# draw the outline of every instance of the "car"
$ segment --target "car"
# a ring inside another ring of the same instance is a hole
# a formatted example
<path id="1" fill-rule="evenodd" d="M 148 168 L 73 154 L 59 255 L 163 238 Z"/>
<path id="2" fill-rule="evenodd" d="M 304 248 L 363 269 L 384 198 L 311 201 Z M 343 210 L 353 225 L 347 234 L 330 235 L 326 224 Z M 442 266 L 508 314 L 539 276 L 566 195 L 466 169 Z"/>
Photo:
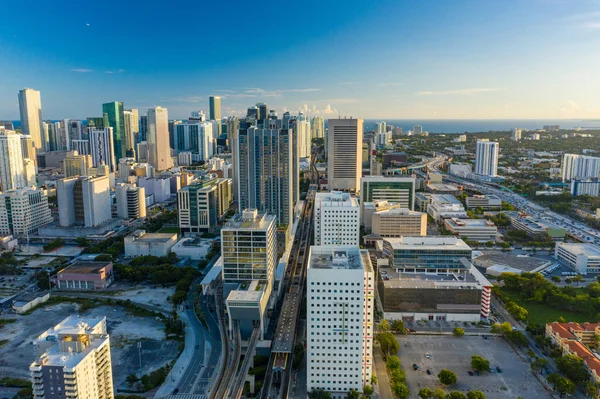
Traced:
<path id="1" fill-rule="evenodd" d="M 413 368 L 415 371 L 419 369 L 419 366 L 417 364 L 413 364 Z"/>
<path id="2" fill-rule="evenodd" d="M 486 335 L 481 336 L 483 337 L 483 339 L 487 340 L 488 339 Z"/>
<path id="3" fill-rule="evenodd" d="M 471 377 L 472 376 L 475 374 L 471 371 L 468 371 L 468 373 Z"/>
<path id="4" fill-rule="evenodd" d="M 489 370 L 490 373 L 494 373 L 494 369 L 490 367 Z"/>
<path id="5" fill-rule="evenodd" d="M 502 373 L 502 369 L 498 366 L 497 365 L 496 370 L 498 373 Z"/>
<path id="6" fill-rule="evenodd" d="M 428 368 L 426 371 L 428 375 L 431 375 L 432 374 L 430 370 Z"/>
<path id="7" fill-rule="evenodd" d="M 426 353 L 426 358 L 431 359 L 431 357 L 432 357 L 430 353 Z"/>
<path id="8" fill-rule="evenodd" d="M 480 373 L 477 369 L 475 372 L 475 375 L 479 376 L 480 374 Z"/>

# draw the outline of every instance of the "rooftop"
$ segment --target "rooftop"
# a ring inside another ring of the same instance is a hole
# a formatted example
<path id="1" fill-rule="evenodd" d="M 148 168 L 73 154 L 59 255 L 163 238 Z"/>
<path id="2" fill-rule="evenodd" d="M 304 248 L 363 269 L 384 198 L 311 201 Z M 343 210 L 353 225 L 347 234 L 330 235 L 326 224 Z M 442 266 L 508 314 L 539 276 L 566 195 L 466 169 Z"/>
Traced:
<path id="1" fill-rule="evenodd" d="M 493 194 L 490 194 L 486 195 L 474 195 L 471 197 L 467 197 L 470 198 L 481 199 L 485 199 L 502 200 L 497 195 Z"/>
<path id="2" fill-rule="evenodd" d="M 349 193 L 333 191 L 328 193 L 315 193 L 314 203 L 327 203 L 320 206 L 327 205 L 342 206 L 357 207 L 359 206 L 358 201 L 356 197 L 352 197 Z"/>
<path id="3" fill-rule="evenodd" d="M 106 334 L 106 317 L 87 317 L 85 318 L 77 316 L 69 316 L 53 327 L 50 328 L 41 334 L 35 341 L 53 341 L 47 337 L 56 337 L 60 334 L 80 335 L 81 334 Z"/>
<path id="4" fill-rule="evenodd" d="M 478 289 L 484 286 L 492 286 L 473 266 L 458 273 L 446 274 L 424 273 L 408 273 L 398 272 L 393 268 L 380 268 L 381 276 L 389 278 L 389 280 L 383 279 L 384 287 L 389 288 L 424 289 L 424 288 L 435 289 Z"/>
<path id="5" fill-rule="evenodd" d="M 389 238 L 385 238 L 384 241 L 389 243 L 393 249 L 416 249 L 449 250 L 449 249 L 456 250 L 471 250 L 471 248 L 461 239 L 455 237 L 445 236 L 428 236 L 424 237 L 409 237 Z"/>
<path id="6" fill-rule="evenodd" d="M 231 291 L 227 298 L 227 302 L 234 301 L 250 302 L 254 302 L 259 303 L 264 293 L 264 289 L 266 284 L 262 284 L 256 280 L 252 280 L 245 288 L 241 288 L 242 286 L 235 290 Z"/>
<path id="7" fill-rule="evenodd" d="M 452 184 L 432 183 L 427 186 L 427 189 L 433 192 L 438 191 L 459 191 L 459 190 L 458 186 Z"/>
<path id="8" fill-rule="evenodd" d="M 77 262 L 65 268 L 58 272 L 58 274 L 68 273 L 73 274 L 93 274 L 98 273 L 104 268 L 113 264 L 109 261 L 77 261 Z"/>
<path id="9" fill-rule="evenodd" d="M 526 272 L 533 272 L 542 269 L 552 263 L 554 261 L 527 256 L 518 256 L 510 254 L 498 253 L 489 253 L 477 257 L 473 261 L 477 267 L 484 268 L 486 269 L 496 265 L 506 266 Z"/>
<path id="10" fill-rule="evenodd" d="M 417 211 L 413 211 L 407 208 L 391 208 L 393 209 L 388 209 L 377 212 L 377 215 L 388 216 L 397 216 L 401 215 L 408 216 L 421 216 L 425 214 Z"/>
<path id="11" fill-rule="evenodd" d="M 177 233 L 148 233 L 144 230 L 137 230 L 125 238 L 135 241 L 151 242 L 162 243 L 168 242 L 177 237 Z"/>
<path id="12" fill-rule="evenodd" d="M 342 246 L 311 246 L 310 251 L 308 266 L 309 269 L 331 269 L 354 270 L 364 269 L 363 260 L 360 248 L 356 246 L 350 246 L 346 247 Z"/>
<path id="13" fill-rule="evenodd" d="M 445 224 L 446 223 L 453 227 L 495 227 L 494 223 L 485 219 L 463 219 L 451 218 L 445 220 Z"/>
<path id="14" fill-rule="evenodd" d="M 268 214 L 260 214 L 255 210 L 245 210 L 240 214 L 234 215 L 225 225 L 221 230 L 224 231 L 233 229 L 238 230 L 267 230 L 269 225 L 275 222 L 275 216 Z"/>
<path id="15" fill-rule="evenodd" d="M 70 371 L 80 363 L 91 351 L 95 350 L 105 343 L 109 339 L 108 335 L 104 335 L 101 339 L 92 339 L 82 352 L 61 352 L 58 344 L 54 345 L 48 349 L 48 351 L 35 361 L 45 366 L 61 366 L 66 368 L 66 371 Z"/>
<path id="16" fill-rule="evenodd" d="M 557 245 L 572 253 L 576 255 L 584 255 L 590 257 L 600 257 L 600 247 L 592 244 L 586 243 L 558 243 Z"/>

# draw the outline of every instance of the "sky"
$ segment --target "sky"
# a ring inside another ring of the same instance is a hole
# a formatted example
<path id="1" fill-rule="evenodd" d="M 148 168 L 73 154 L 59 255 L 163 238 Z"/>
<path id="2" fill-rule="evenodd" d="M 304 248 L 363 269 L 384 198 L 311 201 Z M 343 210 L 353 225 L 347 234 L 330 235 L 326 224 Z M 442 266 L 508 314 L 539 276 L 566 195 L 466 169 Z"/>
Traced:
<path id="1" fill-rule="evenodd" d="M 170 119 L 186 118 L 193 109 L 208 112 L 208 96 L 220 95 L 223 116 L 245 114 L 246 107 L 265 101 L 271 108 L 327 117 L 350 116 L 372 119 L 507 119 L 530 118 L 600 118 L 600 0 L 409 0 L 348 0 L 262 1 L 228 0 L 216 1 L 180 0 L 165 1 L 89 0 L 31 0 L 5 2 L 0 30 L 0 119 L 19 119 L 17 91 L 28 86 L 41 91 L 44 119 L 81 118 L 100 115 L 103 102 L 123 101 L 126 108 L 167 107 Z"/>

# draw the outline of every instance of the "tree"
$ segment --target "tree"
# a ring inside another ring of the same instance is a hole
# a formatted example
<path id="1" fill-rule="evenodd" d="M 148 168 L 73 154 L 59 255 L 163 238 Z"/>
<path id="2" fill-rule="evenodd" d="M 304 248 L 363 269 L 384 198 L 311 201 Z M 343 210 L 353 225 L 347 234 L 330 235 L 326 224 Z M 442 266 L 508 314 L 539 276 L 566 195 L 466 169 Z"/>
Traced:
<path id="1" fill-rule="evenodd" d="M 517 330 L 518 331 L 511 331 L 511 332 L 507 334 L 506 339 L 516 345 L 521 346 L 527 346 L 529 342 L 526 336 L 522 332 Z"/>
<path id="2" fill-rule="evenodd" d="M 451 391 L 446 397 L 449 399 L 467 399 L 467 398 L 462 392 L 458 391 Z"/>
<path id="3" fill-rule="evenodd" d="M 453 329 L 453 335 L 457 337 L 461 337 L 464 336 L 465 332 L 464 328 L 456 327 Z"/>
<path id="4" fill-rule="evenodd" d="M 378 381 L 377 376 L 373 374 L 371 378 L 371 385 L 376 385 Z"/>
<path id="5" fill-rule="evenodd" d="M 577 283 L 577 285 L 578 287 L 580 282 L 584 282 L 586 280 L 580 275 L 578 274 L 572 278 L 572 281 Z"/>
<path id="6" fill-rule="evenodd" d="M 600 395 L 600 384 L 596 383 L 590 381 L 586 383 L 586 387 L 585 390 L 588 396 L 592 398 L 598 398 Z"/>
<path id="7" fill-rule="evenodd" d="M 360 399 L 360 392 L 354 389 L 351 389 L 346 396 L 345 399 Z"/>
<path id="8" fill-rule="evenodd" d="M 539 371 L 547 366 L 549 362 L 548 361 L 547 359 L 543 358 L 537 358 L 531 363 L 530 367 L 535 371 Z"/>
<path id="9" fill-rule="evenodd" d="M 363 388 L 363 396 L 365 396 L 369 398 L 370 398 L 372 394 L 373 396 L 374 390 L 371 385 L 365 385 Z"/>
<path id="10" fill-rule="evenodd" d="M 395 337 L 392 333 L 388 332 L 378 333 L 376 338 L 380 345 L 383 354 L 386 358 L 390 355 L 395 355 L 399 350 L 399 344 Z"/>
<path id="11" fill-rule="evenodd" d="M 595 333 L 592 339 L 594 344 L 596 348 L 598 348 L 600 344 L 600 335 L 596 334 Z"/>
<path id="12" fill-rule="evenodd" d="M 32 399 L 33 397 L 33 392 L 32 388 L 21 388 L 13 398 L 14 399 Z"/>
<path id="13" fill-rule="evenodd" d="M 452 385 L 456 384 L 457 381 L 457 377 L 455 373 L 451 371 L 446 369 L 442 369 L 438 375 L 438 377 L 441 383 L 448 386 L 448 385 Z"/>
<path id="14" fill-rule="evenodd" d="M 491 328 L 491 332 L 500 334 L 505 335 L 511 332 L 512 330 L 512 326 L 509 322 L 506 322 L 502 323 L 494 323 Z"/>
<path id="15" fill-rule="evenodd" d="M 428 388 L 423 388 L 419 390 L 418 395 L 421 399 L 428 399 L 433 398 L 434 393 L 432 389 Z"/>
<path id="16" fill-rule="evenodd" d="M 410 396 L 410 392 L 406 384 L 402 382 L 397 382 L 392 384 L 391 389 L 394 395 L 401 399 L 408 399 Z"/>
<path id="17" fill-rule="evenodd" d="M 390 325 L 388 321 L 384 319 L 384 320 L 381 321 L 378 326 L 378 331 L 381 332 L 386 332 L 390 330 Z"/>
<path id="18" fill-rule="evenodd" d="M 406 329 L 404 325 L 404 321 L 400 320 L 393 320 L 391 324 L 391 329 L 394 333 L 399 334 L 406 334 Z"/>
<path id="19" fill-rule="evenodd" d="M 126 379 L 126 382 L 130 385 L 132 385 L 138 382 L 139 380 L 139 378 L 134 374 L 129 374 Z"/>
<path id="20" fill-rule="evenodd" d="M 439 388 L 435 388 L 433 392 L 433 399 L 445 399 L 446 397 L 446 393 L 443 389 Z"/>
<path id="21" fill-rule="evenodd" d="M 308 393 L 308 398 L 311 399 L 332 399 L 332 394 L 322 389 L 313 389 L 312 391 Z"/>
<path id="22" fill-rule="evenodd" d="M 481 356 L 477 355 L 473 355 L 472 358 L 471 362 L 471 366 L 474 370 L 483 371 L 488 371 L 490 367 L 490 361 L 486 359 Z"/>
<path id="23" fill-rule="evenodd" d="M 560 283 L 561 280 L 560 276 L 553 276 L 552 275 L 551 280 L 556 283 Z"/>
<path id="24" fill-rule="evenodd" d="M 574 383 L 578 385 L 583 384 L 590 380 L 590 376 L 586 366 L 582 358 L 572 355 L 566 355 L 556 360 L 556 364 L 559 371 L 566 377 Z"/>
<path id="25" fill-rule="evenodd" d="M 386 365 L 387 369 L 390 370 L 400 369 L 401 367 L 401 363 L 398 357 L 392 355 L 387 358 Z"/>
<path id="26" fill-rule="evenodd" d="M 563 394 L 567 393 L 571 394 L 575 393 L 576 389 L 575 385 L 572 381 L 565 377 L 559 375 L 559 374 L 554 373 L 549 375 L 547 379 L 550 383 L 554 385 L 555 389 L 560 393 Z"/>
<path id="27" fill-rule="evenodd" d="M 466 394 L 467 399 L 486 399 L 486 398 L 485 394 L 481 391 L 477 390 L 475 390 L 467 392 L 467 396 Z"/>

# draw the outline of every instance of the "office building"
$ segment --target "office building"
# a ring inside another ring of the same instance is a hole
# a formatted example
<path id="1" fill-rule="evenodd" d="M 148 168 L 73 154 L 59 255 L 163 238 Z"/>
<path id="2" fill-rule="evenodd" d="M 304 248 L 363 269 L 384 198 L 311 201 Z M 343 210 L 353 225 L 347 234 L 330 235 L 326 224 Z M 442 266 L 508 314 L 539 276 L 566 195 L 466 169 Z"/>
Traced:
<path id="1" fill-rule="evenodd" d="M 90 117 L 86 118 L 86 122 L 87 128 L 94 128 L 103 129 L 109 127 L 110 127 L 108 121 L 108 115 L 104 113 L 102 117 Z"/>
<path id="2" fill-rule="evenodd" d="M 596 245 L 588 243 L 571 243 L 557 242 L 555 248 L 555 256 L 559 261 L 559 262 L 568 266 L 575 271 L 583 275 L 600 273 L 600 248 Z"/>
<path id="3" fill-rule="evenodd" d="M 381 237 L 423 236 L 427 236 L 427 214 L 415 211 L 405 208 L 394 208 L 380 211 L 378 211 L 372 214 L 372 234 Z"/>
<path id="4" fill-rule="evenodd" d="M 177 233 L 148 233 L 144 230 L 137 230 L 124 238 L 125 254 L 126 257 L 146 256 L 166 257 L 171 252 L 171 248 L 176 244 L 178 235 Z"/>
<path id="5" fill-rule="evenodd" d="M 494 241 L 495 243 L 497 232 L 497 228 L 493 222 L 483 219 L 469 219 L 449 218 L 444 220 L 444 225 L 452 234 L 466 240 L 483 242 Z"/>
<path id="6" fill-rule="evenodd" d="M 514 211 L 504 212 L 509 218 L 511 222 L 511 227 L 524 231 L 533 239 L 546 240 L 548 237 L 554 241 L 560 241 L 564 240 L 566 234 L 565 229 L 561 227 L 542 219 L 535 218 L 531 216 Z"/>
<path id="7" fill-rule="evenodd" d="M 383 253 L 389 262 L 389 266 L 398 269 L 404 272 L 412 272 L 432 270 L 432 271 L 450 273 L 454 270 L 460 270 L 465 268 L 461 259 L 465 259 L 469 262 L 472 258 L 472 249 L 461 239 L 455 237 L 445 236 L 427 236 L 425 237 L 413 237 L 385 238 L 382 243 L 382 247 Z"/>
<path id="8" fill-rule="evenodd" d="M 316 193 L 314 201 L 314 239 L 315 245 L 329 245 L 346 246 L 344 245 L 356 246 L 360 245 L 360 207 L 356 198 L 347 193 L 339 192 L 332 192 L 328 193 Z"/>
<path id="9" fill-rule="evenodd" d="M 380 121 L 382 122 L 376 122 L 375 134 L 376 133 L 385 133 L 387 130 L 387 125 L 385 121 Z"/>
<path id="10" fill-rule="evenodd" d="M 127 219 L 145 218 L 146 214 L 145 189 L 142 187 L 137 187 L 133 184 L 118 183 L 116 187 L 116 193 L 117 213 L 120 218 Z"/>
<path id="11" fill-rule="evenodd" d="M 600 174 L 600 158 L 582 155 L 572 154 L 564 154 L 561 169 L 561 175 L 563 182 L 575 179 L 598 178 Z"/>
<path id="12" fill-rule="evenodd" d="M 136 149 L 137 137 L 139 133 L 139 114 L 137 109 L 131 109 L 123 111 L 124 121 L 124 127 L 125 131 L 124 133 L 125 145 L 126 151 L 131 151 Z"/>
<path id="13" fill-rule="evenodd" d="M 88 176 L 88 170 L 93 167 L 92 158 L 90 155 L 79 155 L 76 150 L 72 152 L 72 153 L 66 156 L 62 162 L 63 168 L 63 172 L 66 178 L 78 176 Z"/>
<path id="14" fill-rule="evenodd" d="M 110 345 L 110 340 L 107 331 L 106 318 L 82 318 L 75 316 L 69 316 L 60 323 L 44 332 L 33 342 L 36 353 L 36 359 L 30 366 L 31 379 L 34 399 L 55 399 L 59 398 L 84 399 L 114 399 Z"/>
<path id="15" fill-rule="evenodd" d="M 12 121 L 8 121 L 4 120 L 5 121 L 0 120 L 0 129 L 4 128 L 6 130 L 15 130 L 14 125 Z"/>
<path id="16" fill-rule="evenodd" d="M 90 140 L 88 139 L 85 139 L 81 140 L 72 140 L 71 143 L 71 149 L 76 152 L 80 155 L 91 155 L 90 146 Z M 86 135 L 88 135 L 88 130 L 86 130 Z"/>
<path id="17" fill-rule="evenodd" d="M 352 389 L 360 392 L 364 386 L 370 384 L 373 366 L 372 354 L 374 335 L 373 330 L 375 279 L 375 274 L 367 251 L 355 246 L 349 247 L 327 246 L 311 246 L 309 254 L 307 272 L 307 390 L 322 389 L 331 393 L 333 397 L 342 398 Z"/>
<path id="18" fill-rule="evenodd" d="M 514 141 L 520 141 L 521 139 L 522 133 L 522 129 L 516 128 L 515 127 L 512 131 L 512 134 L 511 139 Z"/>
<path id="19" fill-rule="evenodd" d="M 209 116 L 210 120 L 213 120 L 220 121 L 222 117 L 221 114 L 221 98 L 218 96 L 210 96 L 209 99 Z"/>
<path id="20" fill-rule="evenodd" d="M 324 118 L 320 116 L 316 116 L 312 118 L 311 123 L 311 137 L 314 138 L 324 138 L 325 127 Z"/>
<path id="21" fill-rule="evenodd" d="M 113 267 L 113 263 L 109 261 L 76 261 L 58 272 L 51 280 L 59 290 L 71 290 L 84 291 L 103 290 L 109 287 L 114 280 Z"/>
<path id="22" fill-rule="evenodd" d="M 200 122 L 198 123 L 183 123 L 174 125 L 174 149 L 181 151 L 189 151 L 193 154 L 197 154 L 197 159 L 201 161 L 206 161 L 214 156 L 213 147 L 213 125 L 209 122 Z"/>
<path id="23" fill-rule="evenodd" d="M 105 164 L 109 169 L 112 173 L 116 170 L 116 166 L 113 141 L 113 136 L 112 127 L 101 129 L 94 128 L 88 129 L 90 153 L 93 167 L 99 167 Z"/>
<path id="24" fill-rule="evenodd" d="M 0 192 L 0 235 L 13 235 L 21 237 L 36 232 L 39 228 L 52 222 L 53 220 L 49 206 L 47 197 L 42 190 L 27 188 Z"/>
<path id="25" fill-rule="evenodd" d="M 434 271 L 405 273 L 390 267 L 379 267 L 378 291 L 386 320 L 423 321 L 446 321 L 479 323 L 481 317 L 488 318 L 490 310 L 491 290 L 492 284 L 475 268 L 465 261 L 465 269 L 451 273 L 435 273 Z"/>
<path id="26" fill-rule="evenodd" d="M 328 184 L 329 190 L 337 190 L 360 191 L 360 180 L 362 176 L 362 161 L 363 119 L 328 119 L 328 143 L 327 147 L 328 159 L 327 171 L 328 175 Z"/>
<path id="27" fill-rule="evenodd" d="M 171 199 L 170 177 L 166 176 L 160 176 L 158 177 L 138 177 L 138 186 L 144 188 L 147 196 L 153 196 L 154 200 L 154 203 L 162 203 L 167 201 Z"/>
<path id="28" fill-rule="evenodd" d="M 33 187 L 37 186 L 36 171 L 36 166 L 34 161 L 30 159 L 25 158 L 23 163 L 24 167 L 24 176 L 26 184 L 26 187 Z"/>
<path id="29" fill-rule="evenodd" d="M 298 145 L 298 158 L 307 158 L 311 156 L 311 136 L 310 123 L 307 119 L 303 112 L 299 112 L 295 124 L 293 125 L 294 133 L 297 137 Z"/>
<path id="30" fill-rule="evenodd" d="M 32 138 L 30 135 L 26 135 L 23 134 L 19 137 L 21 137 L 22 153 L 23 158 L 31 159 L 35 162 L 37 158 L 37 152 L 34 146 Z"/>
<path id="31" fill-rule="evenodd" d="M 231 151 L 231 161 L 233 169 L 232 184 L 232 188 L 233 198 L 235 201 L 239 201 L 238 194 L 239 196 L 239 176 L 238 172 L 239 168 L 239 140 L 240 120 L 235 116 L 229 116 L 226 121 L 227 138 Z M 241 124 L 246 125 L 245 121 Z"/>
<path id="32" fill-rule="evenodd" d="M 486 139 L 479 139 L 476 144 L 476 166 L 475 173 L 484 176 L 497 176 L 497 172 L 499 152 L 499 143 L 490 141 Z"/>
<path id="33" fill-rule="evenodd" d="M 107 114 L 109 126 L 112 128 L 113 140 L 113 149 L 115 160 L 126 157 L 127 146 L 125 134 L 125 121 L 123 103 L 121 102 L 110 102 L 102 105 L 103 114 Z"/>
<path id="34" fill-rule="evenodd" d="M 100 176 L 96 177 L 76 177 L 61 179 L 57 181 L 57 195 L 59 211 L 59 222 L 62 227 L 72 226 L 97 227 L 111 220 L 111 208 L 110 185 L 109 176 Z"/>
<path id="35" fill-rule="evenodd" d="M 442 175 L 436 174 L 430 174 L 430 180 L 427 181 L 425 187 L 426 191 L 435 194 L 450 194 L 456 196 L 460 196 L 462 193 L 462 187 L 457 186 L 452 184 L 441 183 L 442 179 Z M 436 183 L 432 182 L 437 178 L 439 179 L 440 183 Z"/>
<path id="36" fill-rule="evenodd" d="M 593 197 L 598 197 L 600 194 L 600 182 L 597 178 L 595 179 L 572 179 L 570 184 L 570 188 L 572 196 L 576 196 L 587 195 Z"/>
<path id="37" fill-rule="evenodd" d="M 22 147 L 21 135 L 12 131 L 0 129 L 0 191 L 6 191 L 25 187 L 28 185 L 26 180 Z"/>
<path id="38" fill-rule="evenodd" d="M 231 190 L 231 179 L 219 178 L 212 176 L 206 179 L 194 181 L 189 185 L 177 191 L 179 226 L 182 234 L 189 233 L 211 232 L 215 230 L 219 221 L 230 206 L 232 201 Z"/>
<path id="39" fill-rule="evenodd" d="M 276 262 L 276 223 L 274 215 L 259 214 L 257 210 L 251 208 L 233 216 L 221 230 L 221 239 L 223 262 L 223 281 L 243 282 L 251 280 L 273 281 Z"/>
<path id="40" fill-rule="evenodd" d="M 238 190 L 238 200 L 240 209 L 250 208 L 277 216 L 277 225 L 289 225 L 292 221 L 293 197 L 293 156 L 291 131 L 287 129 L 276 128 L 270 129 L 263 129 L 252 126 L 246 129 L 239 128 L 239 167 L 237 173 L 239 183 Z"/>
<path id="41" fill-rule="evenodd" d="M 365 176 L 360 181 L 361 216 L 364 212 L 364 204 L 379 201 L 387 201 L 399 205 L 403 208 L 414 210 L 415 196 L 415 190 L 416 178 L 410 177 Z M 360 222 L 364 225 L 364 220 Z"/>
<path id="42" fill-rule="evenodd" d="M 485 211 L 499 211 L 502 207 L 502 203 L 501 198 L 493 194 L 488 195 L 475 195 L 466 198 L 466 205 L 467 209 L 472 209 L 481 208 Z"/>
<path id="43" fill-rule="evenodd" d="M 33 89 L 27 88 L 19 91 L 19 104 L 22 134 L 31 135 L 34 146 L 38 151 L 42 151 L 46 149 L 46 143 L 43 138 L 43 125 L 41 99 L 40 92 Z"/>
<path id="44" fill-rule="evenodd" d="M 169 143 L 168 120 L 168 112 L 166 108 L 158 107 L 148 109 L 147 119 L 148 129 L 147 135 L 148 149 L 148 162 L 154 167 L 156 171 L 162 171 L 172 168 L 171 148 Z"/>
<path id="45" fill-rule="evenodd" d="M 453 218 L 460 219 L 467 219 L 468 217 L 463 205 L 457 198 L 449 194 L 429 194 L 428 196 L 429 202 L 426 208 L 426 212 L 437 222 L 440 223 L 445 219 Z M 422 208 L 421 211 L 425 211 Z"/>

